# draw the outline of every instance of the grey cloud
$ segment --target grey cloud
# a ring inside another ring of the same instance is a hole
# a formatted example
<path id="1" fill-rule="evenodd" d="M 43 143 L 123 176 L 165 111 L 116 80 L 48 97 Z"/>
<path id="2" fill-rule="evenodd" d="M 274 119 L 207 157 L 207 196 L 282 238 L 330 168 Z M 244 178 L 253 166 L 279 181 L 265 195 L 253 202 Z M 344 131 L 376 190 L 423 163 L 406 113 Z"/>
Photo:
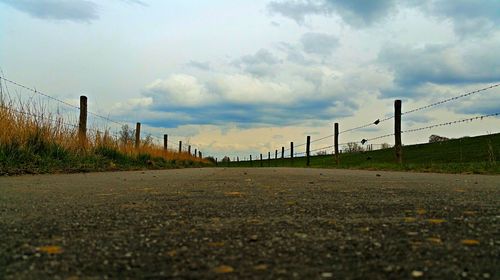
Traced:
<path id="1" fill-rule="evenodd" d="M 396 0 L 381 0 L 375 1 L 353 0 L 292 0 L 288 1 L 272 1 L 267 7 L 272 13 L 276 13 L 294 20 L 300 24 L 304 23 L 305 17 L 311 15 L 326 15 L 337 14 L 347 23 L 353 26 L 360 27 L 370 25 L 384 18 L 395 8 Z"/>
<path id="2" fill-rule="evenodd" d="M 405 46 L 393 46 L 387 47 L 380 52 L 378 61 L 388 66 L 394 73 L 395 82 L 397 86 L 404 90 L 427 83 L 442 84 L 488 83 L 500 80 L 500 55 L 491 51 L 491 50 L 500 48 L 499 43 L 492 42 L 488 43 L 485 42 L 480 48 L 468 48 L 466 52 L 458 48 L 447 46 L 432 45 L 417 49 L 412 49 Z"/>
<path id="3" fill-rule="evenodd" d="M 80 22 L 89 22 L 98 18 L 97 6 L 94 2 L 85 0 L 64 1 L 62 0 L 0 0 L 0 1 L 20 11 L 27 13 L 33 17 L 43 19 L 62 20 L 66 20 Z"/>
<path id="4" fill-rule="evenodd" d="M 268 5 L 268 10 L 272 13 L 280 14 L 283 16 L 290 18 L 294 20 L 300 24 L 304 23 L 305 17 L 309 15 L 318 14 L 326 14 L 329 12 L 324 9 L 324 7 L 321 2 L 308 0 L 303 1 L 299 0 L 295 0 L 291 1 L 271 1 Z"/>
<path id="5" fill-rule="evenodd" d="M 444 20 L 451 20 L 455 29 L 455 33 L 462 37 L 469 35 L 483 35 L 495 30 L 500 22 L 500 1 L 496 0 L 484 0 L 480 1 L 474 0 L 385 0 L 370 1 L 360 0 L 273 0 L 268 5 L 268 10 L 274 14 L 279 14 L 283 16 L 294 20 L 299 24 L 303 24 L 307 16 L 316 15 L 330 16 L 337 15 L 345 22 L 350 25 L 356 27 L 365 27 L 384 20 L 400 7 L 410 7 L 419 9 L 424 13 L 431 16 L 435 16 Z"/>
<path id="6" fill-rule="evenodd" d="M 304 51 L 311 54 L 316 54 L 326 56 L 330 55 L 333 51 L 339 44 L 339 40 L 335 36 L 327 34 L 319 33 L 315 33 L 309 32 L 311 33 L 305 33 L 301 38 L 301 42 L 303 46 Z"/>
<path id="7" fill-rule="evenodd" d="M 209 62 L 201 62 L 192 60 L 188 63 L 187 64 L 188 66 L 202 70 L 207 71 L 211 70 L 211 67 Z"/>
<path id="8" fill-rule="evenodd" d="M 456 0 L 452 1 L 438 0 L 428 0 L 426 1 L 417 1 L 416 6 L 423 10 L 426 13 L 447 19 L 451 19 L 453 23 L 456 34 L 463 37 L 467 35 L 474 34 L 484 35 L 492 30 L 500 23 L 500 1 L 496 0 L 484 0 L 480 1 L 470 0 Z"/>
<path id="9" fill-rule="evenodd" d="M 273 66 L 279 64 L 280 60 L 270 52 L 265 49 L 261 49 L 253 55 L 246 55 L 237 60 L 232 63 L 242 68 L 245 72 L 249 73 L 255 76 L 270 76 L 274 75 Z"/>

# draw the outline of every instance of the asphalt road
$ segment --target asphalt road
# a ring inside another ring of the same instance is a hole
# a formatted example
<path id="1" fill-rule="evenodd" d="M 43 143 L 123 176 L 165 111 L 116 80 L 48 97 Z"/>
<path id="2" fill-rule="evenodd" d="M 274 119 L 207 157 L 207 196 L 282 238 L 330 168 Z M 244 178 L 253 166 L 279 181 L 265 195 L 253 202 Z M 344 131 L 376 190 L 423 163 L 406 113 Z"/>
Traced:
<path id="1" fill-rule="evenodd" d="M 0 278 L 15 279 L 191 278 L 351 279 L 500 279 L 500 176 L 455 175 L 312 169 L 207 169 L 4 177 L 0 177 Z"/>

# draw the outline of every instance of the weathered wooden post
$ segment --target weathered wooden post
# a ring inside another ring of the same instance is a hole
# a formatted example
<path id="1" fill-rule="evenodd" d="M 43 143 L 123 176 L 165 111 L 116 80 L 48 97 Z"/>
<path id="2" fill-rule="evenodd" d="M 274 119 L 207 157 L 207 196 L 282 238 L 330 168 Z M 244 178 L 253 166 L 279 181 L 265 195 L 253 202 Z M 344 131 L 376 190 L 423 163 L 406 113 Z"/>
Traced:
<path id="1" fill-rule="evenodd" d="M 188 153 L 191 157 L 191 145 L 188 145 Z"/>
<path id="2" fill-rule="evenodd" d="M 200 151 L 198 151 L 199 157 L 200 159 L 204 158 L 202 156 L 202 152 Z"/>
<path id="3" fill-rule="evenodd" d="M 268 151 L 268 167 L 270 167 L 271 155 L 270 151 L 269 153 Z"/>
<path id="4" fill-rule="evenodd" d="M 215 158 L 215 163 L 217 167 L 218 165 L 218 158 Z"/>
<path id="5" fill-rule="evenodd" d="M 195 159 L 197 156 L 197 148 L 195 148 L 194 155 Z"/>
<path id="6" fill-rule="evenodd" d="M 260 167 L 263 167 L 263 161 L 262 152 L 260 155 Z"/>
<path id="7" fill-rule="evenodd" d="M 402 164 L 402 153 L 401 132 L 401 108 L 402 104 L 401 100 L 395 100 L 394 107 L 395 105 L 395 151 L 396 159 L 397 163 Z"/>
<path id="8" fill-rule="evenodd" d="M 310 166 L 310 136 L 307 136 L 306 149 L 306 155 L 307 159 L 306 164 L 308 166 Z"/>
<path id="9" fill-rule="evenodd" d="M 167 151 L 168 149 L 168 135 L 166 134 L 164 134 L 164 150 Z"/>
<path id="10" fill-rule="evenodd" d="M 281 153 L 281 158 L 282 160 L 281 161 L 283 167 L 284 165 L 284 146 L 282 146 Z"/>
<path id="11" fill-rule="evenodd" d="M 278 155 L 278 151 L 276 148 L 275 153 L 275 159 L 276 161 Z"/>
<path id="12" fill-rule="evenodd" d="M 294 153 L 294 142 L 290 142 L 290 152 L 291 164 L 293 167 Z"/>
<path id="13" fill-rule="evenodd" d="M 80 106 L 79 127 L 79 137 L 80 145 L 81 147 L 85 147 L 87 139 L 86 135 L 87 127 L 87 97 L 85 96 L 80 96 Z"/>
<path id="14" fill-rule="evenodd" d="M 251 154 L 249 158 L 250 164 L 250 166 L 253 167 L 252 156 Z"/>
<path id="15" fill-rule="evenodd" d="M 179 141 L 179 144 L 178 153 L 181 153 L 182 151 L 182 141 Z"/>
<path id="16" fill-rule="evenodd" d="M 339 145 L 338 141 L 339 135 L 339 125 L 340 124 L 336 123 L 334 125 L 334 148 L 336 164 L 339 165 L 339 159 L 340 161 L 339 154 Z"/>
<path id="17" fill-rule="evenodd" d="M 140 137 L 141 123 L 139 122 L 136 123 L 135 140 L 135 147 L 136 149 L 140 147 Z"/>

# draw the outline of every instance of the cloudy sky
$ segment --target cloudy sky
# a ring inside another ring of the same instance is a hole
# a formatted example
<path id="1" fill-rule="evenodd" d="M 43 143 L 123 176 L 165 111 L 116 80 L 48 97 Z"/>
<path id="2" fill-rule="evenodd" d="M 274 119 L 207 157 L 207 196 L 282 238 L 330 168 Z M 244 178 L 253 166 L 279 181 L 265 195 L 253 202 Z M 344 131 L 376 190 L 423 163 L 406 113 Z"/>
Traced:
<path id="1" fill-rule="evenodd" d="M 301 144 L 309 134 L 313 140 L 332 134 L 332 122 L 340 122 L 341 131 L 392 115 L 394 99 L 403 99 L 403 112 L 500 82 L 500 1 L 496 0 L 365 0 L 181 0 L 0 0 L 0 67 L 4 76 L 76 105 L 79 94 L 88 95 L 90 110 L 121 121 L 142 122 L 146 131 L 158 136 L 168 132 L 172 139 L 188 141 L 207 153 L 219 157 L 227 155 L 244 157 L 289 145 L 290 140 Z M 500 112 L 500 88 L 494 88 L 459 100 L 403 116 L 403 131 L 469 117 Z M 490 118 L 481 121 L 405 134 L 402 141 L 407 144 L 425 142 L 431 134 L 455 137 L 499 132 L 500 118 Z M 387 121 L 377 126 L 342 134 L 340 142 L 357 141 L 392 133 L 393 122 Z M 313 144 L 313 148 L 331 145 L 330 138 Z M 393 143 L 392 137 L 375 140 L 371 143 Z"/>

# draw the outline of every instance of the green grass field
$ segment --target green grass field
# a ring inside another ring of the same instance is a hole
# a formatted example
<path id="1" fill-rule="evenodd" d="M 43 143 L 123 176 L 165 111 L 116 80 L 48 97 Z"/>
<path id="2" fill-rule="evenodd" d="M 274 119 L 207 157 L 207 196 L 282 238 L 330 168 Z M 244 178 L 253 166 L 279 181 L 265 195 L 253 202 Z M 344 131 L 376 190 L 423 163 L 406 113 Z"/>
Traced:
<path id="1" fill-rule="evenodd" d="M 338 168 L 384 170 L 398 170 L 428 172 L 461 173 L 500 174 L 500 134 L 468 137 L 440 142 L 403 146 L 403 165 L 395 163 L 395 153 L 393 148 L 372 151 L 340 154 L 340 164 L 337 165 L 333 155 L 311 156 L 310 161 L 310 167 L 323 168 Z M 306 167 L 306 157 L 299 157 L 292 159 L 288 158 L 282 159 L 262 160 L 262 167 Z M 251 162 L 247 161 L 224 163 L 219 163 L 218 167 L 261 167 L 261 162 L 255 160 Z"/>

